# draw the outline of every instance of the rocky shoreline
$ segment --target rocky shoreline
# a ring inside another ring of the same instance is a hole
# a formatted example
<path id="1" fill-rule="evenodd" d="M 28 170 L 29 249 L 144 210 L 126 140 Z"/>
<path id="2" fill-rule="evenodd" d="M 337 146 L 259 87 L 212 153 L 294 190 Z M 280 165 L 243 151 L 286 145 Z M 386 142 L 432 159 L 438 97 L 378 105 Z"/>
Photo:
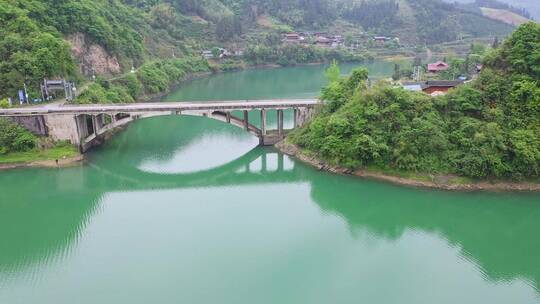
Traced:
<path id="1" fill-rule="evenodd" d="M 471 183 L 450 183 L 451 178 L 441 176 L 441 177 L 434 176 L 431 181 L 426 181 L 390 175 L 380 172 L 370 171 L 361 169 L 357 170 L 353 170 L 337 166 L 333 166 L 318 158 L 305 153 L 299 147 L 284 140 L 274 146 L 283 153 L 293 157 L 322 171 L 322 170 L 337 174 L 347 175 L 351 175 L 363 178 L 370 178 L 401 185 L 424 188 L 454 191 L 514 191 L 535 192 L 540 191 L 540 183 L 522 182 L 509 182 L 495 181 L 497 182 L 482 181 Z"/>

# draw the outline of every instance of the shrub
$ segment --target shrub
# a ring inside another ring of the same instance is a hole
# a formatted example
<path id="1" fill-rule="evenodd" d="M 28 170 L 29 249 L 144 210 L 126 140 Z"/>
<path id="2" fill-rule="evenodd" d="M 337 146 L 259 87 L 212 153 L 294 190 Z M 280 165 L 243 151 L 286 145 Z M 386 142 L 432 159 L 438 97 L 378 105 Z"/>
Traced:
<path id="1" fill-rule="evenodd" d="M 21 152 L 30 150 L 34 148 L 36 144 L 36 137 L 27 130 L 20 126 L 16 123 L 8 119 L 4 118 L 0 118 L 0 154 L 4 154 L 12 152 Z"/>
<path id="2" fill-rule="evenodd" d="M 8 100 L 6 99 L 1 99 L 0 102 L 0 108 L 5 108 L 3 109 L 7 108 L 11 107 L 11 106 Z"/>

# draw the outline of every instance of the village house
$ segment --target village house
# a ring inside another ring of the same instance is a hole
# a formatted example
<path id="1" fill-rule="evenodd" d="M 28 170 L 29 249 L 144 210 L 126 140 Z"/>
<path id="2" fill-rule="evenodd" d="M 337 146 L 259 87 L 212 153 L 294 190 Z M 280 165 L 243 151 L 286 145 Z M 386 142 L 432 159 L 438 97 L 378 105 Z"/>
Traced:
<path id="1" fill-rule="evenodd" d="M 216 54 L 217 56 L 217 58 L 222 59 L 236 55 L 235 53 L 231 53 L 231 52 L 224 48 L 217 48 L 217 54 L 213 53 L 215 52 L 211 50 L 204 50 L 201 52 L 201 56 L 206 59 L 211 59 L 216 58 Z"/>
<path id="2" fill-rule="evenodd" d="M 386 43 L 386 41 L 390 40 L 390 38 L 385 36 L 376 36 L 372 39 L 378 44 L 382 44 Z"/>
<path id="3" fill-rule="evenodd" d="M 430 81 L 419 82 L 403 83 L 402 87 L 406 90 L 411 91 L 421 91 L 427 94 L 434 96 L 446 94 L 449 90 L 454 88 L 464 83 L 464 81 L 460 80 L 428 80 Z"/>
<path id="4" fill-rule="evenodd" d="M 201 56 L 205 59 L 210 59 L 214 58 L 214 56 L 211 50 L 205 50 L 201 52 Z"/>
<path id="5" fill-rule="evenodd" d="M 427 65 L 427 69 L 429 73 L 437 73 L 448 70 L 449 69 L 449 65 L 446 63 L 442 61 L 438 61 L 434 63 L 430 63 Z"/>
<path id="6" fill-rule="evenodd" d="M 460 80 L 432 80 L 430 81 L 426 81 L 425 85 L 422 90 L 424 93 L 432 95 L 443 94 L 448 92 L 449 90 L 454 88 L 464 83 L 464 81 Z"/>
<path id="7" fill-rule="evenodd" d="M 232 53 L 226 49 L 222 48 L 219 48 L 219 53 L 218 57 L 221 59 L 229 57 L 233 56 L 232 55 Z"/>
<path id="8" fill-rule="evenodd" d="M 316 39 L 315 43 L 316 45 L 321 47 L 336 48 L 343 45 L 344 41 L 343 37 L 340 35 L 329 35 L 325 33 L 316 33 L 315 35 Z"/>
<path id="9" fill-rule="evenodd" d="M 305 37 L 304 36 L 299 34 L 300 33 L 287 33 L 289 34 L 285 34 L 285 39 L 283 40 L 287 43 L 300 43 L 304 41 L 305 39 Z"/>
<path id="10" fill-rule="evenodd" d="M 324 47 L 331 47 L 333 42 L 332 40 L 328 38 L 323 36 L 318 36 L 315 43 L 317 46 Z"/>

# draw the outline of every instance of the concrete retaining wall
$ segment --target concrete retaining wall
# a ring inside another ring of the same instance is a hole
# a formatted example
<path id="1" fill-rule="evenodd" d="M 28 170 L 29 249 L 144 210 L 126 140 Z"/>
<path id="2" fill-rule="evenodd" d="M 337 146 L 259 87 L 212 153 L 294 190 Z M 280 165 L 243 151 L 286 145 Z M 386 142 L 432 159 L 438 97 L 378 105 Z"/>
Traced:
<path id="1" fill-rule="evenodd" d="M 56 141 L 69 141 L 71 144 L 79 146 L 80 142 L 80 138 L 78 132 L 78 127 L 74 115 L 49 115 L 45 117 L 45 123 L 49 130 L 49 136 L 53 138 Z"/>
<path id="2" fill-rule="evenodd" d="M 48 136 L 48 129 L 46 125 L 44 116 L 20 116 L 18 117 L 10 117 L 11 120 L 22 126 L 28 130 L 35 135 L 40 136 Z"/>

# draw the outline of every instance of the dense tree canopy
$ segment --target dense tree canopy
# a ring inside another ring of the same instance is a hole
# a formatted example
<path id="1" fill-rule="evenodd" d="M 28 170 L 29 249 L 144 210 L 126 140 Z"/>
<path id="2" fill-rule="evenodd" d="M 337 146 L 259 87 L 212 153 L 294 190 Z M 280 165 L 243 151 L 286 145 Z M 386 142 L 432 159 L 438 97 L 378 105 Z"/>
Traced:
<path id="1" fill-rule="evenodd" d="M 64 75 L 74 75 L 75 64 L 71 56 L 69 47 L 62 38 L 61 34 L 51 27 L 45 27 L 30 16 L 31 11 L 27 9 L 18 7 L 15 3 L 2 0 L 0 4 L 0 92 L 4 94 L 14 96 L 18 90 L 23 88 L 23 83 L 36 86 L 43 78 Z"/>
<path id="2" fill-rule="evenodd" d="M 331 83 L 323 92 L 322 98 L 327 101 L 324 110 L 308 125 L 293 135 L 292 140 L 301 146 L 317 153 L 322 157 L 334 163 L 353 168 L 370 166 L 428 173 L 450 173 L 477 178 L 495 177 L 506 178 L 535 178 L 540 176 L 540 24 L 530 23 L 522 26 L 485 60 L 485 68 L 478 80 L 454 90 L 444 96 L 435 98 L 421 93 L 410 92 L 381 83 L 370 89 L 365 86 L 366 70 L 356 70 L 351 77 Z"/>

